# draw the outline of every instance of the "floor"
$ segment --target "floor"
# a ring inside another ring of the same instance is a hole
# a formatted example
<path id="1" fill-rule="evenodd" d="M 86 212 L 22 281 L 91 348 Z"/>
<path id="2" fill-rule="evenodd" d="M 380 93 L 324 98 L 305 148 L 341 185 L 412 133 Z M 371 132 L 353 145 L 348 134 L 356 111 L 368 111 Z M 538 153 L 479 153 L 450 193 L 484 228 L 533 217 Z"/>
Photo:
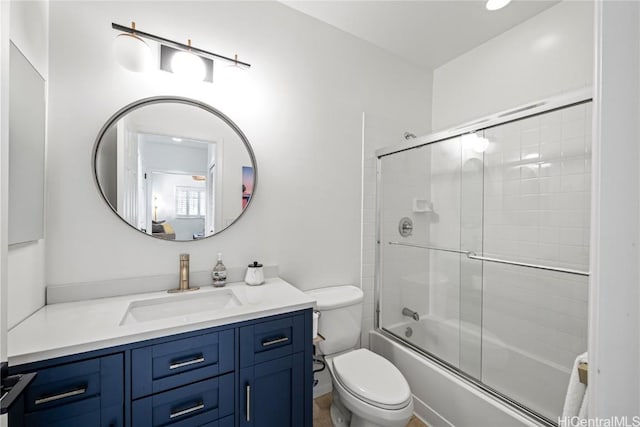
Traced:
<path id="1" fill-rule="evenodd" d="M 332 397 L 331 392 L 315 398 L 313 408 L 313 427 L 332 427 L 330 412 L 330 408 Z M 427 425 L 414 416 L 413 416 L 407 426 L 408 427 L 428 427 Z"/>

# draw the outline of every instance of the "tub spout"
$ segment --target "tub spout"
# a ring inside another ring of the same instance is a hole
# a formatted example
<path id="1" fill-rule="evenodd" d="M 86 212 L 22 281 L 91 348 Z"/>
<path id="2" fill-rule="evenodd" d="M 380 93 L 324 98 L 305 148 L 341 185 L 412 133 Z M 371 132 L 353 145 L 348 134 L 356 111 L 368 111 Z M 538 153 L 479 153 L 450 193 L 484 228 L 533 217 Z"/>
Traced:
<path id="1" fill-rule="evenodd" d="M 405 308 L 402 309 L 402 314 L 405 316 L 410 317 L 415 321 L 419 321 L 420 319 L 420 317 L 418 313 L 417 312 L 405 307 Z"/>

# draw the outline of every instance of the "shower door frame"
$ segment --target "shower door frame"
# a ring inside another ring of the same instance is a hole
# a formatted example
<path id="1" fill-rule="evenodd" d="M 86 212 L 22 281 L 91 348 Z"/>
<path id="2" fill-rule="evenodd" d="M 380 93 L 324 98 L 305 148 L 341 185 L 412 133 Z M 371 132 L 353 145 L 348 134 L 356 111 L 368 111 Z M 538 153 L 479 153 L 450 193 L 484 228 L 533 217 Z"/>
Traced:
<path id="1" fill-rule="evenodd" d="M 391 155 L 458 137 L 462 135 L 483 130 L 503 124 L 589 102 L 593 102 L 593 88 L 585 88 L 579 90 L 537 101 L 503 111 L 469 122 L 457 127 L 419 137 L 405 143 L 382 148 L 376 151 L 376 210 L 375 245 L 374 312 L 374 330 L 393 341 L 410 348 L 461 379 L 466 383 L 505 404 L 524 416 L 535 422 L 551 427 L 558 427 L 556 422 L 538 413 L 489 386 L 442 359 L 381 327 L 380 322 L 380 304 L 382 283 L 381 270 L 381 222 L 382 204 L 380 193 L 382 176 L 381 172 L 382 158 Z M 566 269 L 565 273 L 589 276 L 589 272 L 584 272 Z M 454 251 L 469 256 L 469 252 L 461 251 Z"/>

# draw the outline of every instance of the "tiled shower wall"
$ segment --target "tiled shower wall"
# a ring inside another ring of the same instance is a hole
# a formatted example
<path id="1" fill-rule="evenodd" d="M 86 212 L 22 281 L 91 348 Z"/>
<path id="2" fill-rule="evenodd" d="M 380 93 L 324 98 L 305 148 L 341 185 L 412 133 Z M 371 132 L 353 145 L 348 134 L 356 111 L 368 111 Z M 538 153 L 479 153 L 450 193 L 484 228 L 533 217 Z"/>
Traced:
<path id="1" fill-rule="evenodd" d="M 500 257 L 509 257 L 524 262 L 549 264 L 582 270 L 588 269 L 588 262 L 591 162 L 591 103 L 586 103 L 484 130 L 485 136 L 492 142 L 485 154 L 484 252 Z"/>

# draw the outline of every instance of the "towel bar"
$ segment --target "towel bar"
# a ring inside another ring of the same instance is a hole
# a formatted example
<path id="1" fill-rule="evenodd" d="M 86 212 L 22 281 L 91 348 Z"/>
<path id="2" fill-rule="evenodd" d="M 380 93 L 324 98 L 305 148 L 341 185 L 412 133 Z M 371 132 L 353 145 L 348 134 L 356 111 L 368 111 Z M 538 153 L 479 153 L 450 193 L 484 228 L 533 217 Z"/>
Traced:
<path id="1" fill-rule="evenodd" d="M 582 362 L 578 364 L 578 368 L 579 381 L 586 386 L 588 385 L 588 363 Z"/>
<path id="2" fill-rule="evenodd" d="M 589 276 L 590 272 L 564 268 L 542 265 L 520 262 L 482 256 L 478 255 L 474 252 L 430 246 L 401 242 L 390 241 L 388 245 L 394 245 L 411 247 L 432 250 L 461 254 L 466 255 L 468 259 L 483 261 L 502 264 L 524 267 L 571 274 L 582 276 Z"/>

